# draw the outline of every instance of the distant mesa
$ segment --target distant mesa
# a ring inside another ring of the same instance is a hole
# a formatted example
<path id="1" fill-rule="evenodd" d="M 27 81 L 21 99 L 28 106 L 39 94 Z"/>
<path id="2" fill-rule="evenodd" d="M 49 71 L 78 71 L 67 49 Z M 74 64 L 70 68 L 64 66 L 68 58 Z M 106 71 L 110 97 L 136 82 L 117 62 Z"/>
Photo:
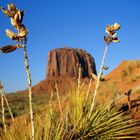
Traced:
<path id="1" fill-rule="evenodd" d="M 93 57 L 88 53 L 84 50 L 80 49 L 76 49 L 70 48 L 64 47 L 66 48 L 59 48 L 52 50 L 48 53 L 48 62 L 47 66 L 46 79 L 38 83 L 37 85 L 33 86 L 33 92 L 38 93 L 49 93 L 53 91 L 55 87 L 55 82 L 57 82 L 60 93 L 65 91 L 73 85 L 76 80 L 76 83 L 79 75 L 79 70 L 80 70 L 81 80 L 85 80 L 88 81 L 91 77 L 92 74 L 97 75 L 95 62 Z M 80 66 L 80 69 L 79 68 Z"/>
<path id="2" fill-rule="evenodd" d="M 97 74 L 96 72 L 96 68 L 94 59 L 90 54 L 85 51 L 81 49 L 64 48 L 61 48 L 53 50 L 48 53 L 48 58 L 47 73 L 47 77 L 45 78 L 60 77 L 74 77 L 78 78 L 79 73 L 79 69 L 80 67 L 80 72 L 81 78 L 90 78 L 92 73 Z"/>

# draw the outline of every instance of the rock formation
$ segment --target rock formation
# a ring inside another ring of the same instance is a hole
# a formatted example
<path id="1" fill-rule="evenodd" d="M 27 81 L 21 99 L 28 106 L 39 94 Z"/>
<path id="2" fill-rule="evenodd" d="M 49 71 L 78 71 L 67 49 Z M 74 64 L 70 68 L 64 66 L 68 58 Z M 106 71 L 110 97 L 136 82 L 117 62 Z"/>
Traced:
<path id="1" fill-rule="evenodd" d="M 75 86 L 77 84 L 77 80 L 79 75 L 79 71 L 80 71 L 81 81 L 88 82 L 91 76 L 91 74 L 97 75 L 96 70 L 94 59 L 90 54 L 85 51 L 80 49 L 64 48 L 58 48 L 60 49 L 55 49 L 50 51 L 48 54 L 48 61 L 47 70 L 46 79 L 40 82 L 36 85 L 32 87 L 34 93 L 50 93 L 55 90 L 55 83 L 57 83 L 59 91 L 62 93 L 63 93 L 68 90 L 71 86 Z"/>
<path id="2" fill-rule="evenodd" d="M 96 75 L 96 70 L 95 63 L 93 58 L 90 54 L 83 50 L 79 49 L 63 48 L 59 48 L 61 49 L 56 49 L 49 52 L 48 57 L 47 75 L 47 78 L 58 77 L 75 77 L 77 78 L 79 74 L 79 69 L 80 71 L 81 78 L 90 78 L 92 73 Z"/>

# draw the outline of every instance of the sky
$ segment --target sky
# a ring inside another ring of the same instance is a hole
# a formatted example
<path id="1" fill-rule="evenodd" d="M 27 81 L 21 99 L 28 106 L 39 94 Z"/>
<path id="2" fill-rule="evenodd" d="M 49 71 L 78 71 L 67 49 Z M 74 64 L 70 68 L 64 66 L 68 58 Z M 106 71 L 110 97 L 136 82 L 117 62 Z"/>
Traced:
<path id="1" fill-rule="evenodd" d="M 50 50 L 57 48 L 61 48 L 67 46 L 73 48 L 80 48 L 85 50 L 91 54 L 95 59 L 97 71 L 99 71 L 99 69 L 105 45 L 103 38 L 105 34 L 105 29 L 106 25 L 115 23 L 116 22 L 121 24 L 121 28 L 116 35 L 120 38 L 120 43 L 110 44 L 105 61 L 105 65 L 109 66 L 109 72 L 119 65 L 123 60 L 133 60 L 140 59 L 140 0 L 39 0 L 0 0 L 0 6 L 6 7 L 8 2 L 9 3 L 13 2 L 17 7 L 19 9 L 25 10 L 25 14 L 23 23 L 27 28 L 29 32 L 28 34 L 27 51 L 29 57 L 29 61 L 32 81 L 34 85 L 41 81 L 45 79 L 46 75 L 47 59 L 47 55 Z M 13 92 L 27 88 L 27 81 L 24 63 L 23 51 L 24 50 L 20 49 L 8 54 L 4 54 L 0 53 L 0 79 L 3 83 L 6 91 L 9 92 Z M 5 29 L 9 29 L 14 30 L 10 22 L 9 18 L 5 16 L 1 11 L 0 14 L 0 46 L 4 46 L 10 44 L 14 44 L 15 42 L 10 40 L 5 33 Z"/>

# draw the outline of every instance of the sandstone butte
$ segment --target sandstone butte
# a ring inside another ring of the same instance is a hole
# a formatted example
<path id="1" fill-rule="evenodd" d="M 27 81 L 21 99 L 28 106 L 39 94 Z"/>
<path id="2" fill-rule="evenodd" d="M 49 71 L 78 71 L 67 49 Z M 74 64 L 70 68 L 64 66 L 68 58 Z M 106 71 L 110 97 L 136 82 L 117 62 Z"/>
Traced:
<path id="1" fill-rule="evenodd" d="M 93 57 L 88 53 L 84 50 L 80 49 L 76 49 L 70 48 L 64 47 L 66 48 L 59 48 L 52 50 L 48 53 L 48 59 L 46 76 L 45 80 L 42 81 L 37 84 L 38 85 L 33 86 L 33 92 L 38 93 L 49 93 L 55 90 L 55 83 L 57 83 L 58 87 L 60 92 L 64 92 L 74 84 L 76 83 L 79 76 L 80 75 L 82 81 L 84 80 L 85 82 L 90 80 L 89 79 L 91 78 L 91 74 L 97 75 L 96 69 L 96 65 Z"/>

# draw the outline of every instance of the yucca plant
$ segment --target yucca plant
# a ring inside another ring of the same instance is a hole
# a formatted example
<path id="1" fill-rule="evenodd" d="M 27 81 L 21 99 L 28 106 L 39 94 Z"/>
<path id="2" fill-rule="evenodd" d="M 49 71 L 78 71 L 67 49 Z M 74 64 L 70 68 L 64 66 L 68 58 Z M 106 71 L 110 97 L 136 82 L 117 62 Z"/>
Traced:
<path id="1" fill-rule="evenodd" d="M 75 131 L 73 131 L 70 138 L 73 139 L 80 139 L 87 140 L 91 139 L 100 140 L 104 140 L 127 139 L 131 139 L 138 138 L 140 133 L 139 132 L 140 123 L 135 121 L 128 115 L 125 116 L 124 113 L 119 111 L 118 108 L 108 108 L 104 105 L 102 105 L 95 108 L 94 109 L 92 114 L 91 115 L 90 120 L 88 117 L 89 114 L 84 113 L 79 122 L 79 123 L 76 128 Z"/>
<path id="2" fill-rule="evenodd" d="M 22 23 L 24 15 L 24 11 L 22 10 L 17 9 L 17 7 L 12 3 L 7 5 L 8 9 L 7 11 L 4 7 L 1 7 L 2 11 L 5 15 L 9 17 L 12 25 L 17 31 L 17 33 L 15 33 L 8 29 L 6 29 L 6 34 L 10 39 L 15 41 L 16 43 L 16 45 L 8 45 L 1 48 L 0 49 L 1 52 L 4 53 L 9 53 L 13 51 L 14 51 L 19 48 L 23 48 L 24 55 L 24 59 L 26 71 L 28 83 L 29 99 L 29 108 L 30 116 L 32 136 L 32 140 L 34 140 L 34 134 L 35 136 L 34 127 L 33 115 L 32 102 L 32 85 L 31 76 L 29 68 L 29 62 L 26 49 L 27 48 L 26 44 L 27 40 L 27 35 L 28 31 L 23 23 Z"/>
<path id="3" fill-rule="evenodd" d="M 93 111 L 90 118 L 89 119 L 90 107 L 91 102 L 92 104 L 92 99 L 89 98 L 87 103 L 83 106 L 84 94 L 82 90 L 79 93 L 77 89 L 73 89 L 69 95 L 68 103 L 70 104 L 67 110 L 68 117 L 67 120 L 68 127 L 69 126 L 63 138 L 67 140 L 71 140 L 69 139 L 76 140 L 87 140 L 92 139 L 99 140 L 103 140 L 132 139 L 137 138 L 140 134 L 140 123 L 137 121 L 133 120 L 131 115 L 127 114 L 124 115 L 124 112 L 120 111 L 120 107 L 112 107 L 108 104 L 104 105 L 94 106 Z"/>
<path id="4" fill-rule="evenodd" d="M 104 36 L 104 40 L 106 44 L 106 45 L 103 56 L 102 61 L 100 67 L 99 73 L 98 74 L 97 81 L 95 89 L 93 96 L 92 103 L 91 102 L 91 107 L 89 115 L 89 119 L 91 115 L 94 107 L 96 97 L 98 88 L 99 86 L 101 77 L 103 72 L 104 64 L 108 48 L 109 44 L 113 42 L 117 42 L 121 41 L 117 38 L 119 37 L 116 37 L 116 31 L 120 29 L 120 25 L 117 23 L 116 23 L 112 25 L 107 25 L 106 27 L 106 31 L 105 29 L 107 36 Z"/>

